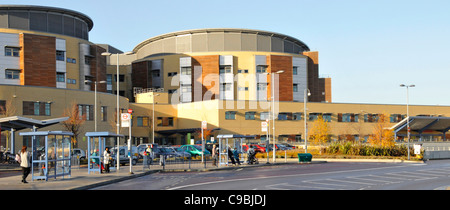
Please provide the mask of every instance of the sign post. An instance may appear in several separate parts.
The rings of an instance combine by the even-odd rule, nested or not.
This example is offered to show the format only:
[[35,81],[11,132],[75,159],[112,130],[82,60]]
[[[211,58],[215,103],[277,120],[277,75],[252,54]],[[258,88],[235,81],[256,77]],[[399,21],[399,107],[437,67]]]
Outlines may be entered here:
[[131,137],[131,116],[132,110],[130,109],[128,109],[128,113],[122,113],[121,116],[121,126],[124,127],[129,127],[129,131],[128,146],[127,144],[128,149],[128,153],[130,168],[130,174],[133,174],[132,169],[132,154]]
[[267,159],[267,163],[269,163],[269,159],[268,150],[269,142],[268,127],[268,119],[265,121],[261,122],[261,130],[262,132],[266,132],[266,147]]

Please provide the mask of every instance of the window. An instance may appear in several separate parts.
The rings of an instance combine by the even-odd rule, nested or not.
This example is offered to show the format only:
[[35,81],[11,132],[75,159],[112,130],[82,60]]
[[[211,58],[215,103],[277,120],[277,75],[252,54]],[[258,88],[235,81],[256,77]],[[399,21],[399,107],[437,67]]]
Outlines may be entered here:
[[299,67],[294,66],[293,69],[293,75],[298,75],[298,70],[297,72],[298,68]]
[[107,121],[107,107],[105,106],[101,106],[101,120],[103,121]]
[[112,84],[112,74],[107,74],[106,77],[106,81],[107,83],[105,84],[110,85]]
[[177,72],[168,72],[168,77],[175,76],[177,75]]
[[269,119],[269,112],[261,112],[260,115],[260,120],[264,120]]
[[91,58],[88,56],[83,57],[86,59],[84,59],[85,61],[85,65],[90,65],[91,61]]
[[225,119],[230,120],[235,120],[235,118],[236,112],[234,111],[226,111],[225,114]]
[[171,94],[176,93],[177,89],[168,89],[168,93]]
[[[124,82],[125,78],[125,75],[121,74],[119,74],[119,82]],[[115,82],[117,82],[117,74],[115,74],[114,77]]]
[[245,115],[245,120],[255,120],[255,116],[256,112],[246,112]]
[[184,93],[190,93],[191,91],[191,86],[190,85],[188,86],[181,86],[181,92]]
[[364,122],[377,122],[379,117],[378,114],[365,114],[364,117]]
[[256,68],[256,73],[266,73],[267,71],[267,66],[263,65],[258,65]]
[[20,70],[14,70],[6,69],[5,72],[5,79],[19,79],[20,77]]
[[265,91],[267,88],[267,83],[258,83],[257,86],[257,90],[260,91]]
[[292,120],[292,113],[288,112],[282,113],[281,111],[278,115],[278,120]]
[[56,78],[57,82],[65,82],[65,73],[57,72],[56,74]]
[[56,60],[63,61],[65,61],[65,51],[58,51],[57,49],[56,54]]
[[181,67],[181,75],[191,75],[191,67]]
[[67,63],[71,63],[76,64],[76,59],[74,58],[67,58],[66,61]]
[[293,84],[293,92],[298,92],[298,84]]
[[67,84],[76,84],[76,79],[73,79],[67,78]]
[[5,56],[19,57],[20,56],[19,51],[20,53],[20,48],[18,47],[5,47]]
[[296,112],[298,113],[293,113],[293,120],[301,120],[302,118],[302,113]]
[[92,121],[93,119],[93,112],[94,108],[93,110],[93,105],[85,105],[79,104],[78,106],[79,112],[79,116],[80,118],[83,117],[86,119],[84,120]]
[[173,117],[157,117],[157,122],[156,120],[157,126],[162,126],[164,127],[169,126],[173,126],[174,121]]
[[152,70],[152,71],[151,74],[152,72],[152,77],[160,77],[160,70]]
[[27,115],[46,116],[50,116],[51,114],[51,103],[43,102],[24,101],[23,102],[23,115]]
[[330,113],[324,113],[322,116],[324,121],[327,122],[331,122],[331,120],[332,114]]
[[248,69],[240,69],[239,68],[238,73],[248,73]]
[[230,91],[231,89],[231,85],[233,84],[229,83],[222,83],[220,86],[220,91]]
[[149,123],[149,117],[137,117],[137,126],[140,127],[148,127]]
[[400,114],[391,114],[390,117],[390,122],[393,123],[397,123],[404,119],[404,118],[405,117]]
[[227,73],[232,73],[231,69],[231,65],[222,65],[224,66],[220,66],[219,71],[220,74]]

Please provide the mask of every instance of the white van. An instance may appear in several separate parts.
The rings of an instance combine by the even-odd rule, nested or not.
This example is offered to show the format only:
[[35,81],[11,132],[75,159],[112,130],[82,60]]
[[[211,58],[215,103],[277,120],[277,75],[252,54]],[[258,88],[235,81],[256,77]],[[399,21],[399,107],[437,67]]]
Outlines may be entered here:
[[[123,165],[129,163],[128,152],[128,147],[126,146],[120,146],[119,149],[119,154],[120,164]],[[138,158],[138,153],[137,148],[136,146],[132,146],[132,150],[131,154],[132,158],[132,165],[136,165]],[[116,153],[116,147],[115,147],[111,149],[111,156],[113,159],[113,161],[116,161],[117,156]]]

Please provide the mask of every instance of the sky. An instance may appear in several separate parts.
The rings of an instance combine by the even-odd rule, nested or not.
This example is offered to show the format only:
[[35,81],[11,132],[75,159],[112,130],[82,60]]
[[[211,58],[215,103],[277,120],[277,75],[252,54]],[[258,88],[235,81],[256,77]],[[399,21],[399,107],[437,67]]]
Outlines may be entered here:
[[13,4],[51,6],[74,10],[89,16],[95,24],[89,34],[91,43],[109,44],[125,52],[130,51],[139,43],[149,38],[167,33],[184,30],[206,28],[241,28],[270,31],[295,37],[308,45],[311,51],[319,51],[319,75],[332,78],[332,102],[341,103],[406,104],[406,88],[402,88],[399,84],[416,85],[409,89],[409,103],[413,105],[450,105],[450,0],[379,0],[375,1],[355,0],[286,0],[280,1],[256,0],[229,0],[225,1],[203,0],[166,0],[162,1],[146,0],[75,0],[1,0],[0,4]]

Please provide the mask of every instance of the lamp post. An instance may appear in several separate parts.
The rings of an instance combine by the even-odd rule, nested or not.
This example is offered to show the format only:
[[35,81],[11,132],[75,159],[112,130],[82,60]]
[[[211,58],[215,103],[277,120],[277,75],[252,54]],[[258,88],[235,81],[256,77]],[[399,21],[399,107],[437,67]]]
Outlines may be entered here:
[[308,96],[311,96],[310,90],[309,89],[305,89],[304,92],[304,130],[305,146],[305,153],[307,153],[307,141],[308,137],[307,120],[307,106]]
[[415,85],[409,85],[401,84],[400,87],[406,87],[407,93],[407,99],[406,103],[407,107],[407,140],[408,138],[407,146],[408,160],[410,160],[410,134],[409,117],[409,87],[415,87]]
[[[274,104],[275,98],[275,89],[274,80],[274,76],[272,76],[272,85],[271,83],[272,89],[271,97],[272,101],[272,122],[273,128],[272,132],[273,138],[273,162],[275,163],[276,158],[275,154],[276,148],[275,127],[275,102]],[[284,70],[280,70],[276,72],[271,73],[274,74],[279,74],[284,73]]]
[[[120,115],[119,106],[119,55],[121,54],[126,55],[130,55],[135,53],[133,52],[127,52],[123,53],[116,53],[117,58],[116,69],[116,111],[117,119],[116,130],[116,134],[119,134],[120,128],[120,123],[119,125],[120,118],[119,113]],[[117,160],[116,158],[117,166],[117,172],[118,172],[120,168],[120,164],[119,153],[120,142],[119,141],[120,139],[117,135]],[[110,56],[113,54],[108,52],[104,52],[100,54],[103,56]]]
[[[97,81],[94,81],[93,84],[94,82],[94,97],[95,99],[94,102],[95,100],[94,104],[95,102],[94,109],[94,130],[96,133],[97,129]],[[91,80],[86,80],[83,82],[87,83],[91,83],[93,82]],[[102,84],[106,83],[106,81],[99,81],[100,84]]]

